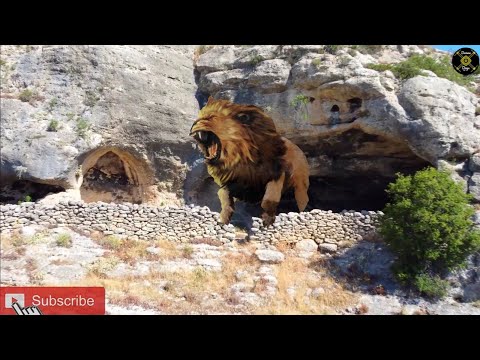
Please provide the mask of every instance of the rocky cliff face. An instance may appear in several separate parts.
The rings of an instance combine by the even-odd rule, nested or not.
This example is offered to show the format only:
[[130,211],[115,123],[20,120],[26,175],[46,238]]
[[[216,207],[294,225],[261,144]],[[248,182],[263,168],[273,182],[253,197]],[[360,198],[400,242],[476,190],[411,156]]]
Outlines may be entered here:
[[[291,45],[287,46],[70,46],[1,46],[1,112],[2,150],[1,166],[2,202],[16,202],[20,193],[32,195],[35,201],[51,192],[68,191],[46,197],[45,201],[66,197],[79,200],[169,204],[185,201],[219,210],[215,186],[187,133],[199,108],[209,96],[258,105],[269,112],[281,133],[299,145],[307,155],[311,168],[310,208],[351,209],[378,209],[384,205],[384,188],[397,172],[409,173],[428,165],[451,169],[467,190],[480,201],[480,118],[478,114],[478,97],[466,88],[428,71],[407,80],[398,79],[391,71],[374,71],[369,64],[396,63],[406,60],[413,54],[442,55],[427,47],[409,46],[385,46],[381,48]],[[288,194],[283,201],[283,210],[296,210]]]
[[[14,181],[17,188],[25,188],[25,193],[45,195],[41,184],[55,185],[70,192],[70,197],[81,198],[87,201],[120,201],[162,203],[173,202],[182,195],[183,179],[196,154],[188,137],[190,124],[198,111],[198,104],[194,96],[196,88],[193,76],[193,47],[185,46],[2,46],[1,116],[2,144],[1,182],[10,186]],[[4,201],[17,201],[8,194],[3,192]]]
[[196,61],[199,99],[203,102],[209,95],[242,103],[252,103],[268,110],[281,133],[299,145],[307,155],[311,168],[311,206],[339,210],[343,208],[382,207],[385,201],[383,188],[393,179],[395,172],[411,173],[427,165],[451,168],[465,185],[465,189],[478,197],[478,171],[475,166],[480,148],[480,117],[475,113],[479,98],[470,91],[451,81],[439,77],[429,70],[407,80],[397,79],[391,71],[378,71],[370,68],[369,64],[396,63],[406,60],[413,54],[424,54],[434,58],[444,55],[428,47],[408,46],[385,46],[381,48],[364,48],[368,54],[351,47],[321,46],[216,46],[212,48],[205,48]]

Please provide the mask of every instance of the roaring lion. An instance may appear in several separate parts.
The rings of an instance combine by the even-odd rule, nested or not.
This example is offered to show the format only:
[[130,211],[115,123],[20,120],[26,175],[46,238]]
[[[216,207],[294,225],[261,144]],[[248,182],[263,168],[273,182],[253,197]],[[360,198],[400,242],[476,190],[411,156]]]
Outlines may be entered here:
[[280,136],[277,132],[273,120],[260,108],[256,106],[235,104],[226,100],[214,100],[211,96],[206,105],[200,110],[199,117],[191,127],[190,134],[197,142],[205,158],[209,174],[220,187],[218,195],[222,208],[220,216],[221,223],[229,224],[234,211],[234,199],[255,203],[261,201],[261,206],[264,211],[262,217],[264,226],[270,226],[275,220],[276,210],[282,195],[289,188],[293,187],[297,204],[299,211],[303,211],[308,203],[309,169],[306,157],[299,147],[287,139]]

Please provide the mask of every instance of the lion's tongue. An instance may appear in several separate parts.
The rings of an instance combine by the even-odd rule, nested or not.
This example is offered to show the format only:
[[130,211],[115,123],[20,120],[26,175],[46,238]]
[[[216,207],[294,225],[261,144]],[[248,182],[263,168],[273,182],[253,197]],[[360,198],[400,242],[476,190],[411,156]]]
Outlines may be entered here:
[[208,153],[208,158],[211,159],[215,157],[217,152],[217,145],[218,144],[214,143],[207,149]]

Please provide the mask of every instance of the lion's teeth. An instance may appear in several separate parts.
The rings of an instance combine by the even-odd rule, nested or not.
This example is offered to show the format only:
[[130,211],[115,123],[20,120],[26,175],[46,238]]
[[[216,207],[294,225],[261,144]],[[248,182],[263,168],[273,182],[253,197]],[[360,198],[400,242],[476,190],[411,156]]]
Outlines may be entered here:
[[200,140],[203,141],[204,139],[205,134],[204,133],[203,131],[199,131],[198,135]]

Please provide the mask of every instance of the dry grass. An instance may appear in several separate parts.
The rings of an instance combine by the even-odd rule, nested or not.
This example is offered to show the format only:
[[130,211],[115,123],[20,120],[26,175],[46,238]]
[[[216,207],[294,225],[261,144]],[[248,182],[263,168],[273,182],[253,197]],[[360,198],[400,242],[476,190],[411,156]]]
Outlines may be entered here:
[[51,265],[59,266],[64,265],[71,265],[75,264],[75,262],[71,260],[65,259],[55,259],[50,262]]
[[25,270],[29,278],[30,283],[35,284],[41,284],[43,280],[44,276],[40,271],[38,268],[38,265],[36,260],[32,258],[27,258],[26,261]]
[[[262,306],[241,305],[239,295],[230,290],[231,286],[237,282],[236,273],[241,270],[253,276],[260,265],[255,256],[239,252],[233,252],[224,254],[222,261],[222,270],[218,272],[210,272],[199,266],[192,271],[180,271],[169,273],[150,272],[146,275],[115,278],[107,278],[105,273],[119,262],[114,254],[96,263],[85,279],[72,285],[79,286],[104,286],[110,303],[126,307],[135,305],[169,314],[208,314],[231,313],[276,314],[332,314],[354,303],[355,297],[332,279],[320,264],[314,269],[303,259],[289,257],[281,264],[276,267],[278,286],[278,292],[268,303]],[[260,280],[255,283],[253,292],[261,294],[268,284],[265,280]],[[182,258],[182,251],[172,247],[170,242],[159,241],[156,245],[163,245]],[[307,294],[309,290],[320,287],[326,290],[315,299]],[[168,252],[162,247],[162,255]],[[294,288],[293,294],[289,289]]]
[[[255,309],[256,314],[334,314],[339,310],[353,303],[354,299],[354,295],[346,290],[327,274],[324,267],[317,267],[316,271],[312,271],[312,268],[302,259],[290,257],[277,267],[278,292],[266,306]],[[307,295],[307,290],[315,288],[322,288],[326,290],[316,298]]]
[[215,46],[213,45],[201,45],[197,47],[196,47],[194,51],[194,56],[193,58],[195,64],[197,62],[199,57],[203,54],[210,50]]
[[56,242],[57,246],[69,248],[72,247],[72,236],[68,233],[60,233],[62,234],[58,234],[56,238]]
[[[275,270],[278,283],[278,291],[268,302],[258,306],[243,303],[239,295],[231,290],[232,286],[240,281],[236,278],[237,272],[241,271],[247,274],[244,283],[251,284],[251,291],[262,296],[270,284],[263,278],[255,280],[260,263],[254,254],[255,248],[250,244],[242,245],[239,252],[225,252],[221,258],[222,266],[221,271],[207,271],[200,265],[191,270],[181,270],[174,272],[160,272],[152,271],[143,275],[128,275],[121,277],[112,277],[109,273],[120,263],[127,263],[133,266],[138,260],[161,261],[176,261],[189,263],[195,249],[193,244],[178,244],[162,239],[152,242],[111,237],[95,236],[95,241],[108,250],[104,256],[91,265],[85,278],[71,286],[105,286],[108,300],[112,303],[125,307],[134,305],[168,314],[208,314],[231,313],[276,314],[330,314],[353,303],[354,296],[333,280],[325,270],[325,264],[318,262],[313,266],[303,259],[290,256],[281,264],[272,266]],[[35,267],[35,262],[31,260],[27,269],[32,281],[42,281]],[[326,290],[316,298],[309,295],[312,290],[320,287]],[[289,253],[293,244],[280,245],[282,251]],[[145,249],[153,246],[159,250],[159,254],[153,254]],[[63,265],[61,258],[51,262],[55,265]]]
[[[143,240],[122,239],[113,235],[104,237],[96,235],[93,238],[95,242],[104,248],[111,251],[111,254],[123,262],[133,265],[139,260],[144,259],[154,261],[159,259],[158,255],[148,252],[147,248],[153,245],[151,242]],[[165,246],[170,249],[172,247]]]
[[224,244],[220,241],[212,238],[202,237],[204,238],[197,238],[190,240],[190,244],[205,244],[218,247],[219,246],[223,245]]
[[182,255],[184,258],[191,259],[194,252],[192,246],[187,245],[182,248]]
[[[146,275],[138,276],[128,276],[120,278],[107,278],[106,273],[118,263],[113,255],[96,263],[91,269],[86,278],[72,285],[75,286],[105,286],[108,300],[112,303],[123,306],[136,305],[170,314],[181,314],[232,313],[232,306],[238,305],[238,299],[233,299],[234,295],[230,293],[230,286],[236,282],[235,274],[239,269],[253,273],[258,264],[256,258],[240,253],[227,253],[223,259],[223,267],[221,272],[210,272],[199,266],[192,271],[180,271],[169,273],[152,272]],[[164,245],[174,251],[169,245],[160,240],[160,245]],[[166,249],[162,247],[162,259]],[[178,249],[176,254],[181,256]],[[216,293],[218,298],[214,298]]]

